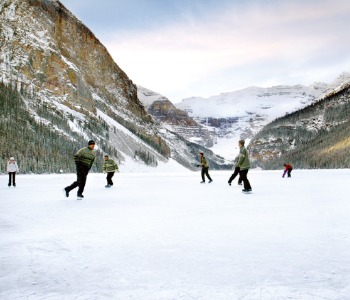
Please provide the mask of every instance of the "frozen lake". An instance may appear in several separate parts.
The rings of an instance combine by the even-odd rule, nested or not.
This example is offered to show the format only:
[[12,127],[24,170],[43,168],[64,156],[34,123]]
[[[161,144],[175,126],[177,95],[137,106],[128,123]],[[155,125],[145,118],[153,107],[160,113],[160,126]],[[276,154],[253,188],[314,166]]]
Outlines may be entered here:
[[219,300],[224,299],[350,299],[350,170],[294,170],[291,178],[281,178],[282,171],[252,171],[248,174],[254,193],[247,195],[242,193],[236,179],[231,187],[226,184],[231,172],[210,172],[214,183],[200,184],[200,172],[148,173],[119,173],[114,176],[115,186],[110,189],[103,188],[106,183],[105,174],[89,174],[83,200],[77,201],[75,189],[67,199],[61,190],[75,180],[75,174],[51,175],[17,175],[17,188],[7,188],[7,176],[0,175],[0,299],[140,299],[144,300],[193,299]]

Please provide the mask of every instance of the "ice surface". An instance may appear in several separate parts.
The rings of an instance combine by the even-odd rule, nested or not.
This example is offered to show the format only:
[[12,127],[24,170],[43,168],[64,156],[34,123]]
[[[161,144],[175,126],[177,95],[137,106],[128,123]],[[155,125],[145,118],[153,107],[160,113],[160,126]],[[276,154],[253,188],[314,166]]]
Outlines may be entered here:
[[110,189],[103,188],[106,183],[105,174],[88,174],[84,200],[76,201],[76,190],[66,199],[61,189],[75,180],[75,174],[49,175],[17,175],[17,188],[7,188],[7,175],[0,175],[0,299],[188,299],[216,300],[220,299],[350,299],[350,188],[349,184],[350,170],[294,170],[291,178],[281,178],[282,171],[265,171],[251,170],[248,175],[254,191],[249,196],[242,193],[236,179],[231,187],[226,184],[231,172],[210,172],[214,182],[200,185],[200,172],[118,173],[114,176],[115,186]]

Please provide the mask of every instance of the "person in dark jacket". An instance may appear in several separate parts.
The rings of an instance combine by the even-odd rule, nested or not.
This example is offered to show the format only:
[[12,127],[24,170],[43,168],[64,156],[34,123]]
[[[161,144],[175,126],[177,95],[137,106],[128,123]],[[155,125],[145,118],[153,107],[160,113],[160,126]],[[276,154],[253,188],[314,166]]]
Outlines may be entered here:
[[209,183],[211,183],[213,181],[209,174],[209,166],[207,161],[205,157],[203,152],[200,152],[199,157],[200,155],[200,165],[197,165],[202,167],[201,174],[202,179],[201,183],[205,183],[205,176],[209,179]]
[[107,178],[106,176],[107,181],[107,185],[104,187],[109,188],[113,186],[112,176],[113,177],[115,172],[118,171],[118,166],[115,162],[114,160],[110,159],[108,155],[105,155],[104,158],[103,172],[107,172]]
[[288,174],[287,177],[291,177],[291,173],[293,169],[292,165],[290,164],[284,164],[284,168],[285,166],[284,171],[282,177],[284,178],[286,173]]
[[[228,183],[231,187],[232,180],[233,181],[237,175],[239,175],[240,168],[239,167],[235,165],[234,168],[234,172],[230,177],[228,181]],[[238,180],[238,185],[242,185],[242,179],[240,176]],[[238,158],[237,156],[236,162],[238,162]]]
[[78,187],[77,195],[78,199],[82,199],[84,197],[82,193],[83,193],[86,182],[87,176],[92,166],[95,159],[95,150],[94,152],[95,142],[92,140],[90,140],[87,147],[81,148],[74,156],[74,160],[76,165],[77,175],[77,180],[70,185],[64,188],[65,193],[67,198],[69,196],[69,192],[75,188]]
[[238,160],[236,166],[240,168],[240,169],[239,173],[244,185],[244,189],[242,191],[248,193],[246,192],[251,192],[252,190],[250,183],[247,177],[248,172],[250,167],[250,163],[249,156],[248,152],[244,145],[245,145],[245,141],[244,140],[240,140],[239,142],[239,146],[240,150]]

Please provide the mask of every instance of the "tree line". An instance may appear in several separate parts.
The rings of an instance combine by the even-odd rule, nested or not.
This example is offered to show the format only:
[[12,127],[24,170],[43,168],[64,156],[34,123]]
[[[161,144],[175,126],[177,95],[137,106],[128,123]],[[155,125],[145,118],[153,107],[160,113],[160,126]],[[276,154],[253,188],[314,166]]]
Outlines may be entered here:
[[[75,172],[75,165],[73,157],[77,150],[87,145],[87,141],[79,133],[72,130],[66,117],[63,113],[33,95],[25,94],[20,94],[15,87],[5,85],[4,83],[0,83],[0,160],[1,172],[5,171],[7,161],[12,155],[16,159],[19,165],[21,173],[44,173]],[[93,138],[96,132],[103,136],[108,138],[108,125],[97,118],[90,117],[85,123],[75,120]],[[103,141],[99,147],[113,157],[118,158],[118,154],[117,150],[109,146],[107,142]],[[103,160],[103,152],[97,149],[96,162],[93,167],[92,171],[101,171]]]

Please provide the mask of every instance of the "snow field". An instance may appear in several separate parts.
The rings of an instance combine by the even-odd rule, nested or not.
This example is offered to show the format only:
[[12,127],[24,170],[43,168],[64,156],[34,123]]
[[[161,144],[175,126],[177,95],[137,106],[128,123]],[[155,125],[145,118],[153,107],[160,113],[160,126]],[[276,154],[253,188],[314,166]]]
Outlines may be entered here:
[[350,299],[350,225],[349,182],[350,170],[317,170],[307,171],[293,170],[291,178],[281,178],[282,171],[265,171],[251,170],[248,175],[253,188],[253,194],[243,194],[235,179],[231,187],[226,184],[231,172],[210,172],[214,182],[200,185],[200,172],[162,173],[117,173],[114,177],[115,186],[110,189],[103,188],[106,183],[104,174],[89,174],[83,200],[76,200],[76,190],[72,191],[69,199],[64,196],[62,189],[76,179],[74,174],[52,175],[17,175],[17,188],[7,188],[7,176],[0,175],[0,299],[207,299]]

